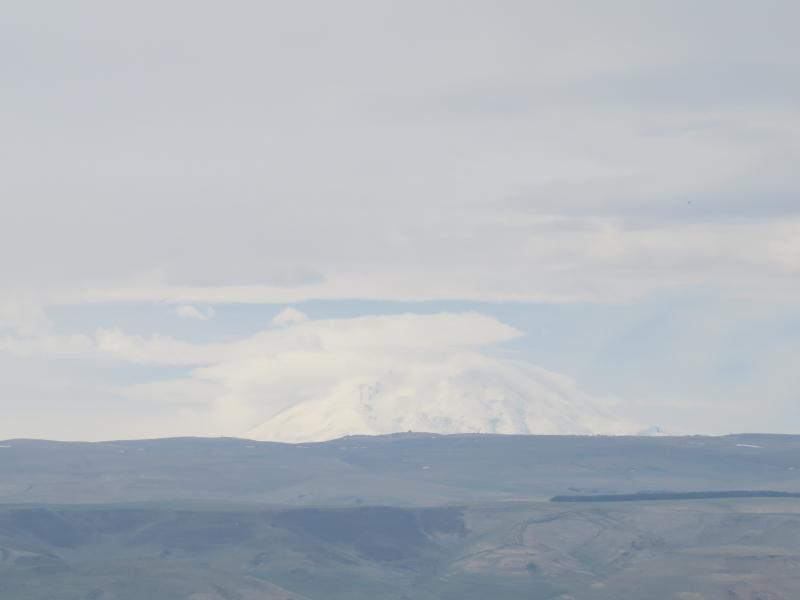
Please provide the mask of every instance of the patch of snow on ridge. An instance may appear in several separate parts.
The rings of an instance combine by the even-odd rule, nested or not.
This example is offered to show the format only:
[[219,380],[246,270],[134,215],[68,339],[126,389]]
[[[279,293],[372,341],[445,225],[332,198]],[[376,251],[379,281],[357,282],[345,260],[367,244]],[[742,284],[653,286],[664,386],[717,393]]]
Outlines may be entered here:
[[677,436],[686,435],[685,432],[677,430],[671,428],[667,429],[657,425],[653,425],[635,433],[640,436],[656,437]]

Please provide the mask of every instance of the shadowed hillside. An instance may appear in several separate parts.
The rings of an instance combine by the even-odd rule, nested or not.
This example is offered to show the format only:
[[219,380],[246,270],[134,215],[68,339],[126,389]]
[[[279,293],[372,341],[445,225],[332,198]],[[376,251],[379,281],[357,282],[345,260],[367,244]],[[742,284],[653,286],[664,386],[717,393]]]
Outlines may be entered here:
[[232,506],[201,509],[145,505],[134,507],[17,506],[0,509],[0,598],[19,600],[69,599],[162,600],[182,598],[190,600],[308,599],[343,600],[391,599],[590,598],[598,600],[679,599],[792,599],[800,595],[800,507],[795,500],[695,500],[691,507],[673,501],[582,506],[567,510],[562,506],[540,503],[423,509],[381,507],[289,509]]

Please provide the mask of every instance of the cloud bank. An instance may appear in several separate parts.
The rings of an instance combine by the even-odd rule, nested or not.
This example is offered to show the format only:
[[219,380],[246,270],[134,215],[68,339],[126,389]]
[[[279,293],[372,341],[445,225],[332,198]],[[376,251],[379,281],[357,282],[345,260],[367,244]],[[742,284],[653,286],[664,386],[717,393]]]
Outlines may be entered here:
[[[0,223],[0,292],[21,306],[136,300],[184,303],[251,302],[292,303],[311,298],[436,299],[618,302],[685,287],[713,285],[737,294],[800,297],[800,189],[795,175],[800,131],[796,2],[609,2],[599,8],[592,3],[395,1],[286,4],[246,2],[234,10],[215,1],[137,2],[122,7],[86,0],[56,10],[17,0],[5,3],[0,35],[6,46],[3,71],[6,110],[0,115],[6,170],[0,195],[14,207]],[[5,313],[23,319],[19,306]]]

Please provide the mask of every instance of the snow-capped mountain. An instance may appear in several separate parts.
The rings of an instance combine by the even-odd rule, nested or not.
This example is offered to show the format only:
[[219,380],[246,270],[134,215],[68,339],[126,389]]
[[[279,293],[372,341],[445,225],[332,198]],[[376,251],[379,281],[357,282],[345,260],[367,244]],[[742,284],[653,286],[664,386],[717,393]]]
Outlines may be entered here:
[[462,356],[444,365],[402,373],[395,372],[375,381],[352,380],[341,382],[327,395],[295,404],[276,414],[246,434],[250,438],[290,442],[322,441],[347,435],[368,434],[384,434],[400,432],[530,434],[633,434],[641,431],[643,427],[613,419],[602,405],[578,390],[568,378],[528,364],[515,361]]

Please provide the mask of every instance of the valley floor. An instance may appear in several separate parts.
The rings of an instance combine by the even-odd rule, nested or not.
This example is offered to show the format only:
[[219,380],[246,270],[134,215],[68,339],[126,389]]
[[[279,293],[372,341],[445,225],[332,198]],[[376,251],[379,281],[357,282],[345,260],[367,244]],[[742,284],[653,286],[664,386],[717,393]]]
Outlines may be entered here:
[[741,499],[584,504],[522,503],[425,508],[373,507],[337,508],[270,508],[236,505],[207,507],[151,504],[136,506],[5,506],[0,509],[0,597],[4,600],[141,600],[250,600],[473,599],[495,598],[617,600],[720,600],[791,599],[800,597],[800,503],[787,499]]

